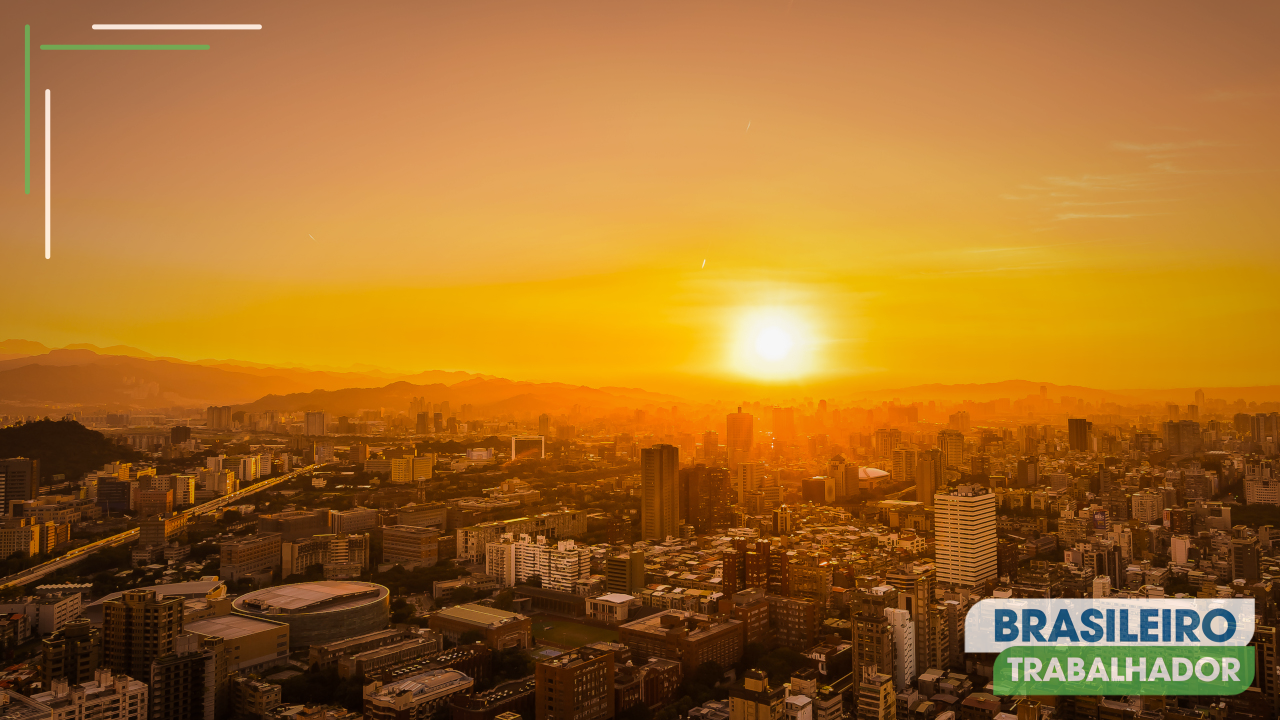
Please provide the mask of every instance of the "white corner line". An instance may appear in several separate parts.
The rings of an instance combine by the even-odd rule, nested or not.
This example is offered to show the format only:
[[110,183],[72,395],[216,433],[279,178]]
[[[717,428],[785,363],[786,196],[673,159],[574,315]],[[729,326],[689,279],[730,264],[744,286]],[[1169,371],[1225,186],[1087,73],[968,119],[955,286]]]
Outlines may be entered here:
[[262,24],[92,24],[92,30],[262,30]]
[[44,251],[45,259],[50,259],[51,255],[51,89],[45,89],[45,176],[44,180],[45,186],[45,234],[44,238],[45,242]]

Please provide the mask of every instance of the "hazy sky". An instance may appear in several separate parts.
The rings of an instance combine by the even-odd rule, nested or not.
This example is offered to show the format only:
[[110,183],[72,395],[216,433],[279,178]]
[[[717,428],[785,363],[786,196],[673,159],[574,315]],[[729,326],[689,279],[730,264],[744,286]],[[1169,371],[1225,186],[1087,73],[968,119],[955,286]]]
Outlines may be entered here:
[[[158,354],[311,364],[463,369],[520,378],[662,386],[747,378],[876,386],[1021,378],[1107,387],[1275,383],[1280,339],[1280,177],[1280,6],[1270,2],[873,2],[856,0],[500,2],[10,2],[0,5],[0,170],[1,336],[65,343],[132,344]],[[33,194],[22,194],[22,25],[31,24],[34,43],[210,43],[210,52],[33,52]],[[43,260],[43,89],[53,89],[53,260]],[[92,22],[262,22],[259,32],[99,32]],[[774,365],[755,348],[760,331],[782,329],[791,349]]]

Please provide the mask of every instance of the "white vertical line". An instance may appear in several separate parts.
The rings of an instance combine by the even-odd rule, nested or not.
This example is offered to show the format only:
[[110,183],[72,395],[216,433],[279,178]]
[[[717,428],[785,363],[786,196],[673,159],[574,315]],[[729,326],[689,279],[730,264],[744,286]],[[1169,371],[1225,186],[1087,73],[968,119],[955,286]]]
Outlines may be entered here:
[[46,88],[45,95],[45,232],[45,258],[50,260],[51,254],[51,129],[51,90]]

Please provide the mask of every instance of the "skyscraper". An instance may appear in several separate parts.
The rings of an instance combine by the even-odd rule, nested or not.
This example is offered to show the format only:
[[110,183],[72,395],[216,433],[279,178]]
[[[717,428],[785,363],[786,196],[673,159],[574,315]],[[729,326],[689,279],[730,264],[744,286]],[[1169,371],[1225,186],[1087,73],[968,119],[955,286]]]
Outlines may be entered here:
[[45,688],[50,688],[55,680],[65,679],[68,684],[74,685],[91,681],[101,664],[102,650],[102,640],[101,631],[84,618],[78,618],[47,636],[42,641],[43,674]]
[[918,452],[915,478],[916,486],[916,497],[922,502],[927,504],[932,502],[933,497],[945,478],[945,465],[942,451],[937,449]]
[[918,458],[917,450],[906,448],[897,448],[892,451],[891,482],[916,481],[916,474]]
[[151,677],[151,662],[158,657],[174,651],[176,639],[183,629],[183,611],[184,599],[180,596],[159,598],[154,589],[126,590],[120,597],[104,602],[103,640],[105,665],[119,673],[125,673],[132,677]]
[[751,414],[742,412],[742,408],[738,406],[738,412],[726,414],[726,450],[732,468],[749,457],[753,441],[753,418]]
[[728,527],[731,519],[729,512],[732,492],[728,467],[709,467],[700,463],[693,467],[680,469],[679,494],[679,502],[682,512],[682,521],[694,527],[696,533],[702,534],[710,531],[714,528]]
[[740,503],[745,502],[745,493],[760,489],[764,479],[764,469],[761,463],[753,462],[742,462],[732,471],[733,493],[735,501]]
[[641,519],[641,540],[664,540],[667,536],[678,536],[678,525],[681,512],[679,505],[678,448],[672,445],[661,444],[641,450],[641,484],[642,496]]
[[10,509],[10,502],[14,500],[32,500],[38,496],[40,477],[39,460],[19,457],[8,459],[0,459],[0,489],[4,496],[0,500],[4,504],[0,506],[6,514]]
[[996,496],[983,487],[974,485],[963,485],[950,491],[937,493],[934,500],[937,579],[939,583],[952,583],[963,586],[972,587],[997,578],[997,527]]
[[1068,433],[1069,449],[1074,452],[1089,452],[1089,437],[1092,423],[1083,418],[1070,418],[1068,421]]
[[773,438],[775,443],[784,444],[788,444],[795,440],[795,431],[794,408],[790,407],[782,408],[776,406],[773,410]]
[[538,418],[538,434],[545,437],[550,435],[550,423],[551,419],[549,415],[543,412]]
[[328,417],[326,413],[322,412],[308,412],[305,414],[304,435],[309,436],[323,436],[327,434]]
[[230,406],[208,406],[206,413],[206,429],[214,431],[228,430],[231,429],[232,419],[232,410]]
[[941,462],[944,468],[961,467],[964,457],[965,439],[961,432],[954,430],[943,430],[938,433],[937,440],[938,447],[942,454]]
[[192,720],[213,720],[217,715],[219,696],[226,696],[225,667],[220,668],[220,646],[225,642],[220,638],[211,637],[202,639],[194,633],[183,633],[177,637],[172,649],[158,657],[150,665],[150,699],[150,720],[168,720],[172,718],[188,718]]
[[703,434],[702,445],[702,456],[708,460],[716,458],[719,454],[720,450],[718,433],[712,431],[708,431]]

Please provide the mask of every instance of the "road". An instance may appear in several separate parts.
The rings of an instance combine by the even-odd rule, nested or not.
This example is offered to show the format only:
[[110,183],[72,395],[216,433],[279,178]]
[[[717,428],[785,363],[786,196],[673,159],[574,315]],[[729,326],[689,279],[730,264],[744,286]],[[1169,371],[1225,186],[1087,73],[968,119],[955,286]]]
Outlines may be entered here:
[[914,493],[916,489],[915,485],[912,486],[897,492],[885,496],[885,500],[896,500],[901,499],[902,496],[908,493]]
[[[0,589],[28,583],[38,580],[56,571],[74,564],[103,548],[118,546],[134,540],[138,537],[139,530],[135,528],[73,549],[63,555],[0,580]],[[317,464],[297,469],[276,478],[271,478],[178,513],[189,521],[195,517],[212,512],[230,504],[235,504],[238,500],[315,470],[324,466]]]

